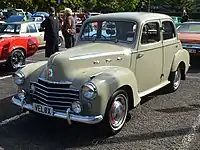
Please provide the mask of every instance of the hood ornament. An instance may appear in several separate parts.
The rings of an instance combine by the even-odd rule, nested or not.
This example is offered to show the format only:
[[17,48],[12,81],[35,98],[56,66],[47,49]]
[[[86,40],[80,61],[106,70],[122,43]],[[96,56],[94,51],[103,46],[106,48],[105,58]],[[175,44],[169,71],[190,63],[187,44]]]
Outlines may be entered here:
[[53,77],[53,69],[49,68],[48,71],[48,77]]

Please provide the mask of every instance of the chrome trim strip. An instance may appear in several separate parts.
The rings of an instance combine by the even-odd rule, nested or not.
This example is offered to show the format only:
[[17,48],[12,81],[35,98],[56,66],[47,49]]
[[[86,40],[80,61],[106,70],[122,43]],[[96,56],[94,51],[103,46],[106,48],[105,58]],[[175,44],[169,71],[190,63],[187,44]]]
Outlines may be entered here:
[[[40,90],[44,92],[45,93],[50,94],[54,94],[63,95],[65,93],[54,92],[50,92],[40,88],[37,86],[35,88]],[[79,94],[66,93],[66,95],[75,96],[79,96]]]
[[[31,93],[31,95],[35,96],[47,102],[57,103],[55,102],[59,103],[59,101],[55,101],[51,100],[53,101],[49,100],[48,100],[38,95],[34,94]],[[73,102],[65,102],[66,105],[67,104],[71,104]],[[62,102],[63,103],[64,105],[64,102]]]
[[51,107],[55,107],[64,108],[69,108],[71,106],[67,106],[57,105],[48,104],[40,100],[34,98],[34,100],[35,100],[43,104],[44,105]]
[[63,91],[61,90],[66,91],[70,91],[79,92],[79,90],[67,88],[57,88],[47,87],[43,85],[36,82],[31,82],[31,84],[35,84],[40,86],[46,89],[54,90],[58,90]]
[[189,44],[185,43],[182,43],[182,46],[183,48],[194,49],[192,48],[196,49],[200,49],[200,44],[191,44],[187,43]]
[[[103,120],[103,116],[102,115],[94,116],[83,116],[72,114],[70,111],[69,113],[69,109],[65,112],[67,113],[57,112],[59,111],[54,111],[53,117],[65,119],[69,120],[71,120],[67,122],[70,123],[70,121],[74,121],[88,124],[96,124],[102,121]],[[21,101],[13,96],[12,99],[12,103],[20,107],[21,107]],[[28,110],[33,111],[33,106],[30,104],[24,103],[22,107]],[[67,114],[69,115],[66,115]]]
[[73,83],[69,81],[61,81],[59,82],[46,80],[45,78],[41,77],[38,78],[38,79],[45,82],[55,84],[62,84],[71,85]]
[[[40,92],[36,91],[34,92],[37,93],[47,98],[60,99],[68,100],[66,99],[71,100],[77,100],[80,98],[76,98],[64,97],[50,96],[48,96]],[[30,93],[34,95],[35,96],[39,96],[35,94],[33,94],[35,93]],[[46,99],[44,100],[50,101],[52,100],[48,100]],[[42,98],[42,97],[41,96],[41,98]]]
[[8,60],[5,59],[4,60],[0,60],[0,63],[4,63]]

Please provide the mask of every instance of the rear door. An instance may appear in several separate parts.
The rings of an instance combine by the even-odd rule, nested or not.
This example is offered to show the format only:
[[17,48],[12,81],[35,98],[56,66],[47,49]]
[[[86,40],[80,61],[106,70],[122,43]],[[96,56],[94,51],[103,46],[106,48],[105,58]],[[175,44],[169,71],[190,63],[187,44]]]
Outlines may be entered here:
[[179,46],[179,42],[176,31],[175,27],[171,19],[165,19],[161,21],[162,23],[162,30],[163,48],[163,61],[164,65],[163,70],[163,76],[164,76],[163,80],[168,80],[168,79],[172,64],[175,54],[181,47]]
[[38,39],[39,45],[39,47],[42,43],[41,39],[40,38],[39,33],[36,27],[35,23],[31,23],[27,25],[27,35],[30,37],[36,37]]

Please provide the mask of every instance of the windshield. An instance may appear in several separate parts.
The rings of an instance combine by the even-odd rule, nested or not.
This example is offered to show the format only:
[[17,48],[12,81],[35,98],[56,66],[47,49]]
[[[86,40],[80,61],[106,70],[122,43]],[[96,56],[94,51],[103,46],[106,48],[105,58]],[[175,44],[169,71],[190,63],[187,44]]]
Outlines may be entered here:
[[177,30],[179,32],[198,32],[199,34],[200,30],[200,23],[187,23],[180,25]]
[[89,22],[85,24],[82,32],[80,38],[81,41],[112,41],[130,44],[134,42],[136,34],[136,24],[135,22],[119,21],[100,21],[98,22]]
[[0,33],[19,33],[21,28],[21,25],[19,24],[3,24],[2,26],[1,24]]

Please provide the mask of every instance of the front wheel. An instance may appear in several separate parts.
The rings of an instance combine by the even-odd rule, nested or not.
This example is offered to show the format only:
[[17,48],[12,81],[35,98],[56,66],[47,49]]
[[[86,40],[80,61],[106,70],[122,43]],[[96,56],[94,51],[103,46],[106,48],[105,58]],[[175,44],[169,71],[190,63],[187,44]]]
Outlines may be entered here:
[[116,91],[112,96],[108,104],[107,108],[102,125],[103,125],[106,132],[106,134],[113,135],[117,133],[121,130],[124,125],[126,121],[128,110],[128,96],[127,92],[121,89],[121,90]]

